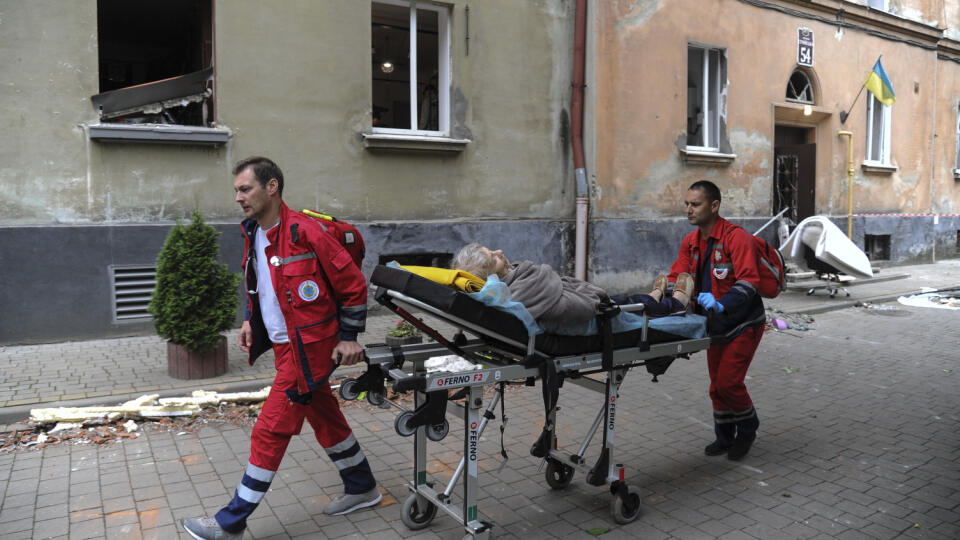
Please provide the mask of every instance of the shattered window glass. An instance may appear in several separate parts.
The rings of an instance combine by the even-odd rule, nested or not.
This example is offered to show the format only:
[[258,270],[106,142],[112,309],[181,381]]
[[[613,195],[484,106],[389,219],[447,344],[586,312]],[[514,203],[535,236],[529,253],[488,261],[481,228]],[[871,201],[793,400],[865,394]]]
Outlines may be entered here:
[[99,84],[100,93],[90,98],[100,114],[101,121],[134,124],[168,124],[206,126],[213,124],[213,75],[212,8],[210,0],[97,0],[98,24]]

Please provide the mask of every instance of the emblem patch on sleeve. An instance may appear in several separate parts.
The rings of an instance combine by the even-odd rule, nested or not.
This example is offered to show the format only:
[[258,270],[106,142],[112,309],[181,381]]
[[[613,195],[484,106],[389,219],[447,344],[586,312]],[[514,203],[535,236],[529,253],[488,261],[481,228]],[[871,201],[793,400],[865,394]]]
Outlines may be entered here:
[[315,300],[319,294],[319,289],[315,281],[310,280],[302,281],[298,288],[298,293],[302,300],[309,302]]

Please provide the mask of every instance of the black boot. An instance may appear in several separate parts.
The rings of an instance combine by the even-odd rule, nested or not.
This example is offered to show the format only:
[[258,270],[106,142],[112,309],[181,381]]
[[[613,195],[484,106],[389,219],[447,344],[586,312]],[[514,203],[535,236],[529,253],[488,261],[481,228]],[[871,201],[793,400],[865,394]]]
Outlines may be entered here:
[[715,428],[716,440],[712,443],[706,446],[704,450],[705,455],[710,456],[715,456],[727,453],[733,444],[735,434],[736,424],[728,422],[720,423],[715,412]]
[[728,459],[738,461],[747,455],[752,445],[756,438],[756,432],[759,425],[759,420],[753,407],[748,411],[736,414],[740,419],[735,423],[736,427],[737,433],[732,445],[728,451]]

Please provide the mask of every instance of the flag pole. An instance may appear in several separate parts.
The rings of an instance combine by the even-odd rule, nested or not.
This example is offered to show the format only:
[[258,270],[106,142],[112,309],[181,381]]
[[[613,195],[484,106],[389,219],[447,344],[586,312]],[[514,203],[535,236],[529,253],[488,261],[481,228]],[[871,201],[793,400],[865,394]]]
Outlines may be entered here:
[[854,101],[849,108],[845,111],[841,111],[839,115],[840,117],[841,124],[845,124],[845,122],[849,115],[849,113],[859,98],[865,86],[861,84],[860,90],[857,95]]
[[[855,98],[854,102],[851,105],[846,111],[841,111],[839,115],[840,117],[841,124],[845,124],[845,122],[857,101],[862,92],[865,87],[866,82],[860,86],[860,90]],[[882,55],[878,56],[877,62],[879,62],[882,57]],[[871,72],[873,69],[871,67]],[[874,66],[876,66],[876,62]],[[868,79],[869,81],[869,74]]]

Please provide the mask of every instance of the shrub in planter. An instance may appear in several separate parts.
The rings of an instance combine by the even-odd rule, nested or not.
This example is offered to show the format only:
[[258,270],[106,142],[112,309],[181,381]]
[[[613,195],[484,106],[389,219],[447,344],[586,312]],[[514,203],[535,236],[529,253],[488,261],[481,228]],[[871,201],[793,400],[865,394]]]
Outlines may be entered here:
[[397,346],[405,344],[418,343],[422,343],[422,336],[420,330],[410,323],[404,320],[400,320],[394,327],[388,331],[385,341],[389,346]]
[[172,376],[182,378],[199,378],[219,375],[226,371],[226,353],[225,338],[221,333],[233,325],[236,313],[240,275],[229,272],[227,266],[218,262],[219,247],[217,241],[220,233],[204,222],[199,212],[193,212],[191,224],[185,225],[179,220],[169,233],[157,259],[156,285],[148,309],[154,318],[155,329],[160,336],[168,340],[168,370]]

